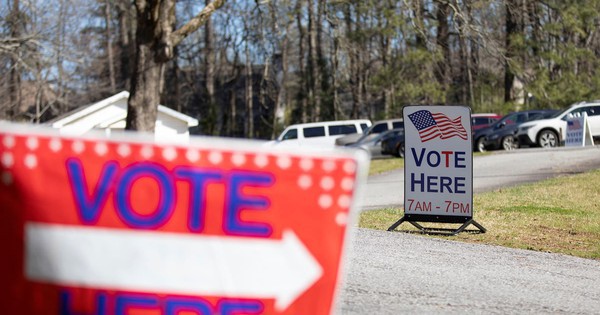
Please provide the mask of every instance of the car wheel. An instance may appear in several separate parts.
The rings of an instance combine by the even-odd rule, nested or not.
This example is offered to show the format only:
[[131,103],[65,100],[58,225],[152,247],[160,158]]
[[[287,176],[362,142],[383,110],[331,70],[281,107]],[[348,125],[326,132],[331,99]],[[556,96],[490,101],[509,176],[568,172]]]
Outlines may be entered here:
[[404,158],[405,152],[405,146],[404,142],[401,142],[397,147],[395,155],[400,158]]
[[518,144],[512,136],[507,136],[502,139],[502,148],[505,150],[513,150],[518,148]]
[[538,136],[537,142],[538,146],[545,148],[557,147],[558,143],[558,137],[555,132],[554,132],[550,130],[542,130]]
[[476,144],[476,150],[479,152],[486,152],[485,146],[484,143],[484,137],[481,137],[477,139]]

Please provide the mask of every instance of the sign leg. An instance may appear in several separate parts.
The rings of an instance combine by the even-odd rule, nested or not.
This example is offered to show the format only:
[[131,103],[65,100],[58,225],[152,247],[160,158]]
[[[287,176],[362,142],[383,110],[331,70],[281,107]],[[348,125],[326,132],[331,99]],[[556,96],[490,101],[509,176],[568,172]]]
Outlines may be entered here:
[[390,226],[387,230],[388,231],[392,231],[396,229],[399,225],[405,221],[405,217],[403,215],[403,217]]

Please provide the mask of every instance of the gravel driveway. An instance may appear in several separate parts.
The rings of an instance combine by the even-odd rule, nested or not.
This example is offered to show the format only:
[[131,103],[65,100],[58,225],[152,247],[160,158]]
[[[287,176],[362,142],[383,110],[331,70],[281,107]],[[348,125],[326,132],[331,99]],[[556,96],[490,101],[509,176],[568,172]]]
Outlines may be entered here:
[[[466,313],[485,314],[544,314],[553,313],[576,314],[600,314],[600,261],[584,259],[563,255],[457,242],[398,232],[377,231],[357,228],[354,232],[353,241],[345,260],[346,266],[338,307],[339,314],[462,314]],[[474,158],[474,192],[481,192],[501,187],[600,168],[600,147],[586,149],[520,150],[506,154],[494,154]],[[402,202],[403,183],[402,170],[369,178],[362,209],[366,210],[391,205],[399,206]]]

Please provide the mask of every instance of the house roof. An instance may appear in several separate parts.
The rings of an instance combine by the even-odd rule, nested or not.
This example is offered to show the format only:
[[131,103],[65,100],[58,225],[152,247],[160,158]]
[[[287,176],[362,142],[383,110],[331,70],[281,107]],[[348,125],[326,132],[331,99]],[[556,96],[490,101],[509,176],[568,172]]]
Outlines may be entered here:
[[[50,124],[55,128],[60,128],[86,116],[103,109],[121,100],[129,98],[129,91],[123,91],[119,93],[95,103],[81,107],[53,120],[47,123]],[[189,127],[197,126],[199,122],[194,118],[174,110],[162,105],[158,105],[158,112],[172,117],[178,119],[187,123]],[[111,123],[125,118],[126,114],[125,115],[113,118]]]

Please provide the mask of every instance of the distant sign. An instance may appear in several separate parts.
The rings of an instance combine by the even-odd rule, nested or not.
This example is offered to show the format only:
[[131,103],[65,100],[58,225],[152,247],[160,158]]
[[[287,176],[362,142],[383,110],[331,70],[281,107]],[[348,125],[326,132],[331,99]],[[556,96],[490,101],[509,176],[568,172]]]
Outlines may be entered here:
[[567,119],[567,129],[566,133],[565,146],[575,147],[579,147],[587,145],[594,145],[589,124],[588,125],[587,113],[585,112],[580,116]]
[[404,108],[403,115],[405,123],[405,190],[404,197],[405,219],[411,221],[450,222],[456,223],[468,221],[472,216],[473,205],[472,198],[472,148],[470,108],[461,106],[409,106]]
[[0,314],[329,314],[333,308],[344,244],[359,177],[368,160],[364,154],[335,152],[315,155],[304,152],[267,151],[256,145],[225,140],[198,140],[188,145],[159,145],[129,138],[119,141],[96,138],[68,138],[20,126],[3,124],[0,128],[0,250],[4,254],[0,264]]

